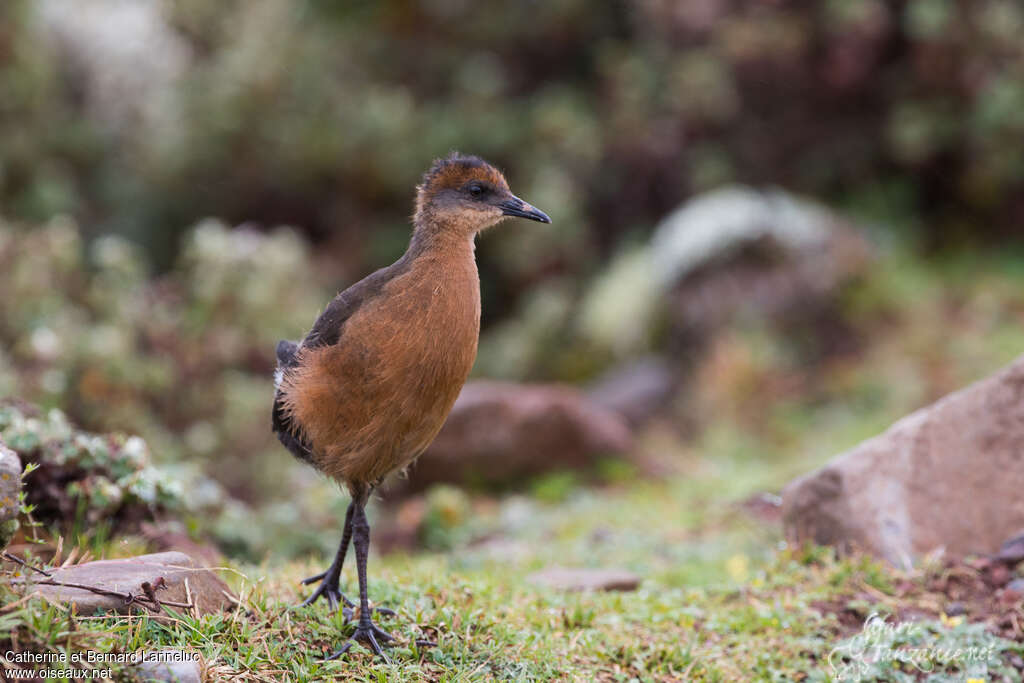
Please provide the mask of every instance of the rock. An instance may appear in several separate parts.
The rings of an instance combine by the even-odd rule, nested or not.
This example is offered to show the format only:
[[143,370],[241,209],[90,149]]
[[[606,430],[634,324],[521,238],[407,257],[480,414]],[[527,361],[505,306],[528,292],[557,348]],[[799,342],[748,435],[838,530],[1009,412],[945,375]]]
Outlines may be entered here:
[[21,489],[21,477],[22,467],[21,462],[17,454],[0,441],[0,550],[5,549],[19,528],[18,518],[20,513],[19,496]]
[[408,481],[410,487],[421,488],[440,482],[470,484],[499,485],[552,471],[587,467],[603,456],[622,454],[631,446],[631,432],[623,417],[595,405],[576,389],[561,385],[532,385],[487,381],[475,381],[466,384],[438,437],[416,464]]
[[[160,601],[187,603],[189,594],[200,615],[226,610],[236,604],[227,586],[212,570],[197,565],[189,556],[179,552],[164,552],[122,559],[102,560],[52,570],[51,579],[58,582],[79,584],[121,593],[142,594],[142,583],[147,582],[155,586],[159,577],[163,578],[166,588],[155,592]],[[98,611],[124,613],[143,610],[139,605],[127,605],[118,597],[97,594],[81,588],[37,583],[35,587],[45,598],[55,602],[74,605],[78,614],[89,615]],[[33,576],[32,583],[43,578]],[[179,607],[174,607],[175,611],[184,611]]]
[[1024,532],[1019,532],[1003,543],[999,551],[996,555],[994,559],[998,560],[1012,566],[1024,561]]
[[894,424],[888,431],[833,459],[825,466],[790,483],[783,492],[783,516],[787,537],[794,543],[811,542],[866,550],[901,566],[910,566],[915,557],[943,548],[949,556],[994,553],[1005,539],[1024,526],[1024,389],[1024,355],[1002,371],[914,413]]
[[1003,564],[992,564],[983,575],[988,584],[996,588],[1004,586],[1008,584],[1012,577],[1010,570]]
[[668,407],[677,387],[678,378],[676,370],[661,358],[649,357],[615,367],[597,380],[588,390],[587,395],[597,406],[619,413],[634,427],[639,426]]
[[967,611],[966,607],[963,602],[955,601],[948,603],[943,613],[950,617],[965,615]]
[[665,218],[657,227],[651,242],[653,274],[669,297],[669,315],[680,329],[703,334],[731,320],[739,314],[750,314],[767,319],[819,309],[844,281],[864,270],[870,255],[868,244],[850,222],[816,204],[780,191],[762,192],[743,187],[728,187],[695,198]]
[[139,679],[144,683],[201,683],[202,673],[198,654],[174,649],[165,649],[160,651],[146,652],[143,660],[136,667]]
[[637,574],[621,569],[596,569],[552,567],[528,575],[527,580],[533,583],[564,591],[633,591],[639,586],[641,579]]
[[1017,598],[1024,598],[1024,578],[1017,578],[1008,583],[1005,588],[1006,591],[1012,591],[1016,594]]

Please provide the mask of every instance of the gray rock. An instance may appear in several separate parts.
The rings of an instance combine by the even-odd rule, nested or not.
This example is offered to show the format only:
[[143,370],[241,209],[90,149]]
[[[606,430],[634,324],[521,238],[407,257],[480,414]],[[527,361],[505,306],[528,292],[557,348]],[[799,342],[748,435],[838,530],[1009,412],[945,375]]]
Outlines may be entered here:
[[1012,591],[1016,593],[1020,596],[1024,597],[1024,578],[1017,578],[1010,582],[1006,585],[1005,590]]
[[655,357],[649,357],[615,367],[596,381],[587,392],[590,399],[598,406],[621,414],[632,426],[639,426],[652,417],[668,408],[677,386],[678,380],[678,371],[662,359]]
[[19,494],[21,490],[21,478],[22,466],[18,455],[12,450],[8,448],[0,440],[0,551],[5,548],[19,528]]
[[825,466],[789,484],[783,492],[783,516],[787,537],[794,543],[811,542],[865,550],[901,566],[911,566],[915,557],[940,549],[954,557],[994,553],[1007,538],[1024,526],[1024,375],[1024,355],[1001,372],[953,394],[897,422],[888,431],[833,459]]
[[552,567],[531,574],[527,578],[529,582],[564,591],[633,591],[640,585],[641,577],[631,572],[620,569],[596,569]]
[[1009,565],[1014,565],[1024,561],[1024,532],[1020,532],[1004,542],[995,558]]
[[194,653],[173,649],[165,649],[157,651],[145,653],[145,659],[137,665],[137,673],[143,683],[201,683],[202,672],[198,656]]
[[694,198],[660,222],[651,241],[652,269],[661,289],[668,293],[670,317],[683,329],[703,333],[729,322],[738,315],[753,315],[768,319],[795,312],[806,313],[822,306],[844,281],[863,271],[870,257],[869,245],[849,221],[812,202],[778,191],[762,192],[743,187],[728,187]]
[[626,452],[631,445],[631,431],[621,415],[597,406],[578,390],[564,385],[533,385],[488,381],[473,381],[465,385],[439,435],[414,467],[407,486],[420,488],[435,483],[505,484],[547,472],[585,467],[602,457]]
[[[198,565],[188,556],[179,552],[164,552],[128,558],[96,561],[53,570],[50,578],[55,582],[82,585],[125,594],[141,595],[143,581],[156,586],[160,577],[167,588],[156,591],[159,601],[189,603],[189,597],[200,615],[226,610],[235,604],[227,585],[211,570]],[[36,583],[44,578],[37,575],[28,578],[43,597],[54,602],[74,605],[78,614],[87,615],[99,612],[125,613],[143,611],[142,606],[125,604],[119,597],[98,594],[82,588]],[[182,607],[172,607],[176,611],[183,611]]]
[[823,207],[778,190],[764,192],[741,186],[723,188],[695,197],[664,218],[656,228],[652,241],[654,269],[659,280],[669,286],[696,270],[749,244],[770,240],[786,251],[806,251],[823,247],[829,241],[831,228],[837,218]]
[[965,615],[967,612],[966,605],[962,602],[955,601],[948,603],[944,611],[945,614],[950,617]]

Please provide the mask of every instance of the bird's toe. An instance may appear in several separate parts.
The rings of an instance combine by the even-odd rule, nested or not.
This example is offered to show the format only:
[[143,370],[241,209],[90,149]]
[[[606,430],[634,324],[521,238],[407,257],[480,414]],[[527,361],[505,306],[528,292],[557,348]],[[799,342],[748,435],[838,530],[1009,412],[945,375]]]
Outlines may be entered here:
[[[345,604],[345,609],[350,611],[353,604],[340,590],[339,578],[330,576],[329,572],[325,572],[319,575],[301,581],[305,586],[316,581],[321,581],[320,585],[316,588],[312,594],[301,603],[300,607],[306,607],[313,604],[323,596],[327,600],[332,611],[337,609],[340,604]],[[346,620],[350,620],[351,616],[346,613]]]
[[308,577],[300,581],[302,585],[309,585],[313,583],[321,581],[328,576],[328,570],[325,571],[313,576]]
[[392,663],[383,650],[381,643],[389,643],[394,640],[394,636],[378,627],[370,619],[360,621],[349,640],[324,660],[330,661],[338,658],[347,653],[356,642],[361,642],[367,645],[375,655],[382,657],[386,663]]

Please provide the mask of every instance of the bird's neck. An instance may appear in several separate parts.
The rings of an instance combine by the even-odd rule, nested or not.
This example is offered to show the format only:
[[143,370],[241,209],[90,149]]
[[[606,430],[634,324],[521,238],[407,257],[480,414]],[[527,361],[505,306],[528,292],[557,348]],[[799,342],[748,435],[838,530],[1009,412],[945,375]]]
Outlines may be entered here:
[[414,259],[424,256],[434,259],[463,259],[468,258],[475,261],[474,255],[475,247],[474,240],[475,236],[473,232],[459,229],[460,226],[432,225],[422,225],[416,224],[406,256]]
[[428,300],[435,302],[434,306],[427,306],[426,310],[436,313],[453,335],[456,331],[465,332],[471,339],[472,355],[475,356],[480,317],[480,283],[475,256],[474,233],[450,230],[436,231],[416,230],[404,258],[413,280],[423,283],[429,290]]

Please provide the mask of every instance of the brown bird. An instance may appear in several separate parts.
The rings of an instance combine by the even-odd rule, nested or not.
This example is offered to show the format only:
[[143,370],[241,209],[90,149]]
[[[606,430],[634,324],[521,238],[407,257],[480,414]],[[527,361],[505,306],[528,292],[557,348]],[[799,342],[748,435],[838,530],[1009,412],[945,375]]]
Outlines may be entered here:
[[454,154],[434,162],[417,189],[412,239],[405,254],[392,265],[377,271],[337,295],[300,343],[280,341],[277,350],[273,428],[279,439],[294,455],[347,487],[352,499],[346,513],[342,538],[333,562],[325,572],[302,581],[306,584],[321,582],[304,606],[324,595],[333,609],[341,599],[347,619],[353,604],[339,592],[339,578],[350,540],[355,548],[360,597],[359,621],[352,638],[328,658],[342,656],[357,639],[368,643],[375,653],[384,656],[378,641],[389,642],[393,637],[373,624],[368,600],[366,570],[370,529],[363,509],[372,491],[389,474],[409,466],[425,450],[439,432],[475,361],[480,317],[479,279],[474,253],[475,234],[511,215],[550,224],[550,217],[512,194],[503,175],[479,157]]

